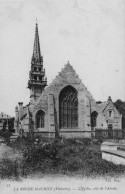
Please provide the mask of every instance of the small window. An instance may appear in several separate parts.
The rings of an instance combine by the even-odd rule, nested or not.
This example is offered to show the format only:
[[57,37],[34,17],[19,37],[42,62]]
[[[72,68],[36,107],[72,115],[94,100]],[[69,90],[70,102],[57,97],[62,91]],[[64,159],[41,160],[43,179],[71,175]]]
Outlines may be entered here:
[[34,80],[38,81],[37,80],[37,76],[34,76]]
[[109,112],[109,117],[111,117],[112,113],[111,109]]
[[39,68],[39,71],[41,71],[41,68]]
[[36,127],[39,128],[44,128],[45,123],[44,122],[45,113],[41,110],[39,110],[36,115]]
[[42,81],[42,76],[41,77],[40,75],[39,80]]
[[112,124],[109,124],[108,126],[108,130],[112,130],[113,128]]
[[34,71],[37,71],[37,69],[38,68],[34,67]]

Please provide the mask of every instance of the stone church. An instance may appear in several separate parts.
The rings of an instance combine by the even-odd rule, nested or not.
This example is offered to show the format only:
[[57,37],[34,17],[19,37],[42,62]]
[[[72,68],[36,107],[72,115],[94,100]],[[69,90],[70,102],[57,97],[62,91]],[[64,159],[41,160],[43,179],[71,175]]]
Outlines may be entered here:
[[105,129],[109,129],[113,130],[122,128],[121,124],[122,116],[118,111],[114,105],[110,96],[106,102],[98,104],[84,85],[69,62],[65,65],[61,71],[55,78],[50,85],[47,86],[47,79],[45,75],[45,70],[43,66],[43,56],[41,55],[38,29],[38,25],[36,22],[34,45],[33,49],[33,53],[31,61],[31,69],[29,75],[28,87],[30,91],[30,101],[28,105],[24,106],[22,102],[19,102],[15,109],[15,132],[17,133],[27,135],[28,133],[32,133],[46,137],[53,137],[57,134],[62,137],[91,137],[91,132],[95,130],[95,128]]

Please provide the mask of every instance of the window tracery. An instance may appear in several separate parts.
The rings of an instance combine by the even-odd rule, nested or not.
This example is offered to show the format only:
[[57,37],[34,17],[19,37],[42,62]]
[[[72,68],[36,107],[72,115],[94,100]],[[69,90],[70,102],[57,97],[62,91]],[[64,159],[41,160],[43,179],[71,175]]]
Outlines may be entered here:
[[45,123],[44,120],[45,115],[44,111],[40,110],[39,110],[36,115],[36,127],[39,128],[44,128]]
[[77,92],[72,86],[68,86],[64,88],[61,92],[59,98],[59,110],[60,124],[60,128],[74,128],[78,127],[78,103]]

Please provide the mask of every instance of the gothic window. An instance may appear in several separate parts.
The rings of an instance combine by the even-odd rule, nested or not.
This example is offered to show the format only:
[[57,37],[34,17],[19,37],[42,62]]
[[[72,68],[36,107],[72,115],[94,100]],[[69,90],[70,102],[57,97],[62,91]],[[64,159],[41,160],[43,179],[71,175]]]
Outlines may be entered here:
[[40,110],[39,110],[36,115],[36,128],[44,128],[45,123],[44,120],[45,115],[44,111]]
[[96,127],[97,123],[97,115],[99,114],[95,111],[91,113],[91,127]]
[[64,88],[61,92],[59,98],[59,114],[60,124],[60,128],[74,128],[78,127],[78,103],[77,92],[72,86],[68,86]]

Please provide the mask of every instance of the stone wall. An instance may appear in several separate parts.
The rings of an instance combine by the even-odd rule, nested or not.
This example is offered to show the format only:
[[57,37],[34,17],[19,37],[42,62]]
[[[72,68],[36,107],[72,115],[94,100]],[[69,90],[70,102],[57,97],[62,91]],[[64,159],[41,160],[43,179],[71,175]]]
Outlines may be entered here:
[[[56,77],[50,85],[45,88],[40,96],[34,103],[22,108],[18,111],[16,106],[16,119],[15,126],[16,126],[18,122],[19,124],[17,128],[18,131],[21,126],[25,131],[25,132],[29,132],[29,110],[32,115],[34,133],[38,135],[42,135],[46,137],[54,137],[55,135],[55,131],[60,133],[61,136],[70,137],[91,137],[91,120],[90,116],[93,111],[95,111],[98,113],[97,120],[97,124],[96,128],[106,129],[107,127],[107,119],[109,123],[113,123],[113,128],[121,129],[121,116],[117,110],[114,106],[112,102],[108,103],[104,110],[99,106],[98,105],[90,93],[79,78],[72,66],[68,63]],[[60,92],[67,86],[71,86],[77,91],[78,103],[78,127],[74,129],[59,129],[59,98]],[[37,129],[36,126],[36,115],[39,110],[43,110],[45,114],[45,121],[44,119],[45,124],[44,128],[41,128]],[[108,117],[108,113],[109,109],[113,109],[114,111],[114,117],[109,119]],[[26,117],[25,118],[21,120],[21,118],[26,115]],[[103,105],[105,104],[104,102]]]
[[[61,72],[48,87],[46,87],[42,94],[39,98],[35,103],[33,110],[34,120],[35,122],[35,117],[38,110],[42,109],[46,114],[46,121],[45,130],[43,131],[55,132],[55,127],[57,127],[59,131],[59,95],[63,88],[64,88],[69,85],[73,87],[77,90],[78,96],[78,128],[76,129],[65,129],[65,133],[63,132],[62,134],[69,137],[71,132],[73,134],[70,136],[81,136],[80,134],[74,132],[74,131],[78,132],[84,131],[91,131],[90,122],[90,101],[91,103],[92,109],[95,110],[96,108],[96,103],[95,101],[89,92],[78,77],[78,76],[70,64],[67,64]],[[90,136],[90,133],[87,134],[87,132],[86,133],[82,133],[82,136],[86,136]],[[55,111],[57,115],[56,119],[57,123],[55,121]],[[57,126],[55,126],[55,123],[56,123]],[[64,131],[63,129],[60,130]]]

